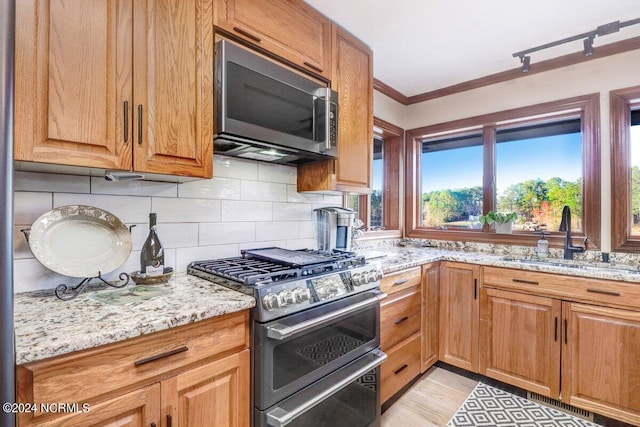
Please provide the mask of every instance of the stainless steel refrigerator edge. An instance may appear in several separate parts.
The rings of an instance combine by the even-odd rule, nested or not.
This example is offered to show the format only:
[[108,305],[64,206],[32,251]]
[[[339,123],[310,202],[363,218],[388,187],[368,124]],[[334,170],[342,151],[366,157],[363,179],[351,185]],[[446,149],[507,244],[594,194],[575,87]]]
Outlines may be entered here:
[[[0,229],[0,253],[1,257],[0,272],[0,375],[2,379],[1,398],[2,402],[15,402],[15,373],[13,315],[13,163],[13,122],[14,86],[15,0],[0,0],[0,160],[0,177],[3,181],[0,199],[0,204],[2,211],[2,225]],[[2,412],[0,414],[0,427],[15,427],[15,414]]]

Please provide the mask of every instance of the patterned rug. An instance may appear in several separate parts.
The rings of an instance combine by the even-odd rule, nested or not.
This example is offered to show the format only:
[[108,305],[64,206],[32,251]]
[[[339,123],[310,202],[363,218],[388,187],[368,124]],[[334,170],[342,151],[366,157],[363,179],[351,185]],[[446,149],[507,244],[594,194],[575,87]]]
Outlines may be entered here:
[[448,427],[478,427],[482,426],[493,427],[597,427],[597,424],[581,419],[549,407],[543,406],[524,398],[509,393],[482,383],[479,383],[461,407],[447,424]]

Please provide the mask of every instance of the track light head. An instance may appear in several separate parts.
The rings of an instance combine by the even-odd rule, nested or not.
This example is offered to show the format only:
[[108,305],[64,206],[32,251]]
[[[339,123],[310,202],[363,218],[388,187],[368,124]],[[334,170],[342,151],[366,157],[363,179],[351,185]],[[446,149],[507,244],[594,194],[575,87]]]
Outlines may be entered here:
[[585,39],[584,39],[583,43],[584,47],[583,54],[585,56],[592,56],[595,51],[595,50],[593,46],[593,37],[589,37]]
[[530,71],[530,56],[526,55],[521,55],[520,58],[520,60],[522,64],[521,70],[524,74],[525,73]]

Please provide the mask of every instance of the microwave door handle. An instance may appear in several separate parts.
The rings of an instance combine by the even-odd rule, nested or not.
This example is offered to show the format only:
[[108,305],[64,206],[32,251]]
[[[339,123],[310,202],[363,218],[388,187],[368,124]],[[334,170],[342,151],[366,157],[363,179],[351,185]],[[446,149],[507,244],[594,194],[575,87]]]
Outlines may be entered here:
[[276,427],[284,427],[294,420],[347,386],[373,369],[377,367],[387,360],[388,356],[378,349],[374,349],[366,360],[361,361],[352,367],[356,371],[345,373],[345,377],[341,379],[320,393],[310,398],[298,406],[291,409],[277,406],[270,410],[266,415],[268,425]]
[[331,101],[331,90],[328,86],[326,89],[325,104],[325,147],[328,152],[331,148],[330,127],[330,117],[331,111],[330,113]]
[[313,141],[317,141],[318,139],[317,124],[318,119],[317,114],[317,98],[314,94],[312,105],[312,137]]

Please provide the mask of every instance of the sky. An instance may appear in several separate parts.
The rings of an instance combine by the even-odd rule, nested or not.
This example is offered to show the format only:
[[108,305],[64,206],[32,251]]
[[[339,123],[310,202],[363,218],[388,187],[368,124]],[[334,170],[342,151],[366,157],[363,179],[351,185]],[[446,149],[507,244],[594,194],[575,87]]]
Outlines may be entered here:
[[[545,181],[553,177],[559,177],[568,181],[573,181],[582,176],[582,148],[581,133],[555,136],[501,143],[497,144],[496,161],[497,188],[499,194],[509,186],[526,180],[539,178]],[[422,192],[426,193],[434,190],[466,188],[476,186],[482,186],[482,146],[476,146],[450,151],[440,151],[423,156],[422,163],[423,175]]]

